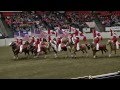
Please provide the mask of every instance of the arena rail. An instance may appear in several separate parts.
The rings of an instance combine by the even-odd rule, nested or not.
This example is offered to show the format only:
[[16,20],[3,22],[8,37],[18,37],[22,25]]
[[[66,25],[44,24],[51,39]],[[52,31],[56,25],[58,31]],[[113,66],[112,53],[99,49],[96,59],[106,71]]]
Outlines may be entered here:
[[120,71],[117,72],[105,74],[100,75],[92,76],[91,75],[82,77],[72,78],[70,79],[120,79]]

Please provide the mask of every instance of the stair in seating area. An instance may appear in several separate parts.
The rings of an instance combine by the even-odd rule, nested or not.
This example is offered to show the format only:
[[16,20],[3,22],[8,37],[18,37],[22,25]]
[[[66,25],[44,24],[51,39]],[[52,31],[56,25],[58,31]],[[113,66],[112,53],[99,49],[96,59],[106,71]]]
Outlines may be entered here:
[[5,22],[3,18],[1,18],[1,20],[2,22],[6,32],[9,38],[13,38],[13,32],[8,26]]

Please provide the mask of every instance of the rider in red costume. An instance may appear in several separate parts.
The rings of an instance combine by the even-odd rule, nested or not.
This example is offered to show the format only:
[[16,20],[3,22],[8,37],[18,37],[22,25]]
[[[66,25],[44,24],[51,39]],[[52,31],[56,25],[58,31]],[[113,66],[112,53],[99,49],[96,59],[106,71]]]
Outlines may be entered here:
[[115,34],[112,38],[112,40],[114,44],[115,46],[116,44],[116,48],[119,49],[119,44],[118,39],[116,35]]
[[97,35],[94,39],[94,43],[96,46],[96,50],[99,50],[99,47],[100,39]]
[[31,45],[34,45],[35,41],[35,38],[33,36],[30,42]]
[[79,44],[80,40],[78,36],[77,36],[75,40],[75,47],[78,51],[80,48]]
[[22,53],[23,46],[23,42],[22,37],[19,41],[18,45],[20,46],[20,51],[18,52]]

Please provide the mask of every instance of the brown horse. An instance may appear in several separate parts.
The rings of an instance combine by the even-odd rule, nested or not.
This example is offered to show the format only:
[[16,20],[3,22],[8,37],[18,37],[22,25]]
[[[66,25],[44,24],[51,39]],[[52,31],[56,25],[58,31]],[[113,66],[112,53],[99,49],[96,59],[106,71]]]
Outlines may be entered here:
[[86,51],[91,49],[90,48],[87,44],[80,44],[79,48],[81,49],[77,50],[76,48],[76,45],[74,44],[72,44],[72,50],[71,48],[72,53],[71,57],[75,57],[76,59],[76,54],[78,51],[82,51],[83,54],[86,53],[86,58],[88,55],[87,54],[88,52]]
[[96,58],[96,52],[101,51],[103,55],[103,52],[107,53],[106,52],[108,51],[106,47],[106,45],[100,44],[99,49],[100,50],[96,50],[96,45],[93,43],[91,43],[90,46],[92,49],[93,53],[93,57]]
[[69,56],[69,52],[71,52],[71,45],[73,44],[69,43],[69,39],[67,37],[63,37],[65,38],[62,38],[61,49],[62,50],[58,51],[58,47],[57,44],[51,42],[51,46],[54,52],[54,57],[57,58],[58,56],[58,52],[65,52],[66,54],[65,53],[66,56],[64,57],[68,57]]
[[[9,44],[12,48],[12,50],[14,54],[14,59],[18,59],[18,55],[20,52],[19,53],[20,49],[20,45],[19,47],[15,42],[12,42]],[[22,54],[24,51],[25,55],[28,54],[29,56],[29,50],[27,46],[28,46],[27,43],[28,45],[27,41],[23,46]]]
[[36,57],[38,57],[42,51],[45,55],[44,57],[45,59],[48,53],[49,51],[50,53],[50,43],[45,40],[47,39],[43,39],[43,41],[41,43],[40,47],[40,51],[38,52],[36,47],[35,46],[31,46],[32,49],[31,49],[35,56]]
[[[111,57],[112,51],[114,51],[116,55],[117,50],[120,50],[118,49],[117,49],[115,44],[110,40],[108,40],[107,45],[109,45],[109,57]],[[120,44],[119,45],[120,47]]]

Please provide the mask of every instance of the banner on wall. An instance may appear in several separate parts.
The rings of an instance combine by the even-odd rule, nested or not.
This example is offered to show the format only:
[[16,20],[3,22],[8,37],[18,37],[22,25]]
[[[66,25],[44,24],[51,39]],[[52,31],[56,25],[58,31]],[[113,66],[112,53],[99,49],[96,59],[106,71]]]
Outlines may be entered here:
[[120,26],[117,26],[113,27],[105,27],[105,31],[110,31],[111,30],[116,31],[120,31]]
[[90,32],[90,28],[83,28],[83,32]]

